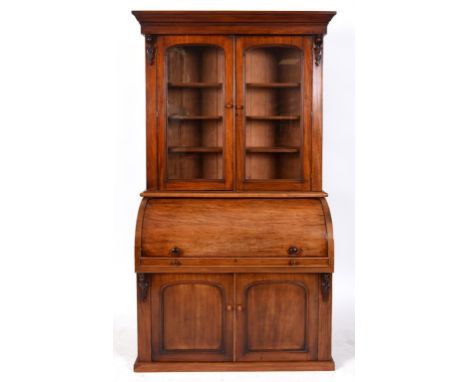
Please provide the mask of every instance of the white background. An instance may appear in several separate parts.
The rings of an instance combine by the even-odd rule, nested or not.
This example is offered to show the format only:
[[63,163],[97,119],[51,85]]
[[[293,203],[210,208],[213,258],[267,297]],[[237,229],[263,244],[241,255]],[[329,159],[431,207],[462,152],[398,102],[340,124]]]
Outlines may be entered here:
[[[357,381],[434,380],[466,381],[467,305],[465,272],[468,253],[466,242],[467,191],[467,30],[463,2],[352,1],[222,1],[172,1],[168,5],[150,1],[82,1],[74,3],[47,1],[3,1],[0,7],[0,327],[0,379],[5,381],[162,380],[253,380],[320,381],[328,380]],[[325,41],[324,189],[329,192],[336,237],[336,266],[334,299],[334,355],[339,369],[333,373],[288,373],[132,374],[131,367],[135,353],[135,298],[132,251],[138,194],[144,187],[144,82],[143,39],[130,9],[253,9],[338,10]],[[353,343],[353,261],[354,178],[356,182],[356,352],[357,366],[354,378]],[[356,163],[354,167],[353,90],[354,29],[356,33]]]
[[[352,375],[354,368],[354,32],[350,13],[345,9],[331,22],[325,42],[324,125],[324,188],[330,195],[329,200],[334,226],[336,261],[336,271],[334,278],[333,326],[334,330],[333,354],[338,370],[337,375]],[[116,234],[119,243],[114,254],[116,259],[114,294],[117,298],[114,307],[114,369],[119,381],[138,380],[146,377],[133,374],[132,366],[136,356],[136,313],[135,276],[132,269],[135,221],[140,200],[137,193],[145,188],[145,134],[144,111],[145,107],[144,56],[144,39],[141,35],[139,22],[127,11],[119,24],[119,33],[122,37],[118,59],[120,75],[122,79],[124,105],[121,110],[123,121],[119,132],[118,153],[118,166],[116,196],[117,203]],[[221,378],[213,373],[192,374],[190,378],[202,381]],[[270,373],[255,374],[256,380],[267,380],[272,377]],[[295,378],[302,380],[310,379],[310,373],[296,373]],[[147,2],[140,2],[139,6],[133,9],[151,9]],[[221,377],[228,380],[240,378],[236,373]],[[175,381],[181,375],[167,375]],[[166,9],[174,8],[174,4],[170,4]],[[308,9],[315,9],[309,5]]]

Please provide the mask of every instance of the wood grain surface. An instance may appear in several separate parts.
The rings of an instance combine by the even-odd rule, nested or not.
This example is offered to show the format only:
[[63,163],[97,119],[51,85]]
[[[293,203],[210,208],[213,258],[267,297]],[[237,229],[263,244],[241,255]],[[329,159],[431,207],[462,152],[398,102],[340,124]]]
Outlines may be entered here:
[[170,249],[176,247],[181,249],[181,258],[194,257],[288,257],[288,249],[294,245],[300,249],[299,257],[327,257],[327,242],[325,220],[321,203],[316,199],[225,199],[221,200],[211,199],[149,199],[144,214],[142,229],[142,256],[171,257]]

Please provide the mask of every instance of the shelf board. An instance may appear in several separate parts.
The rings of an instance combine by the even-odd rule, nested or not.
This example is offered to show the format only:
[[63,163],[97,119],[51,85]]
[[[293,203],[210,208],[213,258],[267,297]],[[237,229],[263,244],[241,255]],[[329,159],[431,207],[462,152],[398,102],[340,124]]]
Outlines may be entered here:
[[222,147],[197,147],[179,146],[175,146],[173,147],[169,147],[169,152],[174,153],[222,153],[223,149]]
[[249,115],[245,117],[250,120],[268,120],[287,121],[292,121],[297,120],[301,117],[297,115],[281,116],[276,115],[258,116],[253,116]]
[[194,116],[176,115],[169,115],[169,117],[168,118],[172,120],[218,120],[222,119],[222,116],[221,115],[213,116]]
[[327,193],[323,191],[299,192],[280,192],[276,191],[260,192],[242,192],[220,191],[176,191],[168,192],[152,190],[147,190],[139,194],[143,197],[158,198],[307,198],[328,197]]
[[221,87],[223,83],[219,82],[168,82],[168,86],[170,87],[179,88],[214,88]]
[[297,147],[247,147],[246,150],[249,153],[297,153],[299,152],[299,148]]
[[300,83],[298,82],[273,82],[269,83],[265,82],[266,83],[246,83],[246,86],[252,88],[295,88],[300,87]]

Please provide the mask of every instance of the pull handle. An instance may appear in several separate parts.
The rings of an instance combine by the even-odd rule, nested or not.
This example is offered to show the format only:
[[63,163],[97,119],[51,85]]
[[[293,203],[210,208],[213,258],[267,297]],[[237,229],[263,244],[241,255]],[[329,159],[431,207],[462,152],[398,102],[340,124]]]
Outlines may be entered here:
[[181,250],[181,249],[177,247],[174,247],[169,250],[169,254],[172,256],[180,256],[182,251]]
[[295,266],[298,265],[297,261],[295,259],[291,259],[289,262],[290,267],[291,266]]
[[291,256],[298,256],[302,251],[302,249],[295,246],[290,246],[287,251],[288,255]]
[[181,262],[179,260],[175,259],[173,260],[171,260],[170,265],[176,266],[180,266],[181,264]]
[[235,108],[237,110],[243,110],[244,106],[242,105],[236,105]]

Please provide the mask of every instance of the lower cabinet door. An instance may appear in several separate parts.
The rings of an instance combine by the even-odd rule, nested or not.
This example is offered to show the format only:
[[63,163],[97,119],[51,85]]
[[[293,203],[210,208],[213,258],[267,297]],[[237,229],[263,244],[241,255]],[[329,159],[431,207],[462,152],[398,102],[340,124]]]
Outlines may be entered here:
[[210,274],[155,274],[151,285],[152,353],[152,361],[232,361],[233,321],[234,317],[233,302],[234,296],[232,275]]
[[318,345],[318,276],[314,274],[238,274],[236,280],[236,357],[238,361],[301,361],[317,359]]

